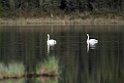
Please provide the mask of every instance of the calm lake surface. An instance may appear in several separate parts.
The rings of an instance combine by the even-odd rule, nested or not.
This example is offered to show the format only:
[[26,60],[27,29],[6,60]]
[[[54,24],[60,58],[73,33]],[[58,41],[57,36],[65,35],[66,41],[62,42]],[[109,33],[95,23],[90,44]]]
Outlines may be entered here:
[[[24,64],[25,67],[27,72],[36,72],[35,68],[38,63],[38,62],[42,62],[47,56],[54,56],[58,58],[62,72],[59,78],[54,79],[50,78],[23,78],[15,80],[4,80],[0,81],[0,83],[123,83],[124,81],[124,30],[124,26],[120,25],[121,26],[117,25],[116,26],[112,25],[108,26],[109,25],[101,26],[103,25],[98,26],[94,25],[80,26],[72,25],[74,26],[28,26],[24,27],[16,26],[4,26],[0,27],[0,63],[3,63],[7,65],[12,62],[17,63],[19,62]],[[50,35],[51,38],[56,40],[57,42],[56,46],[48,47],[46,42],[47,40],[47,34],[51,34]],[[98,44],[91,46],[92,45],[87,45],[86,40],[87,42],[87,32],[90,36],[90,38],[94,38],[98,40]],[[48,80],[52,80],[53,81],[48,81]]]

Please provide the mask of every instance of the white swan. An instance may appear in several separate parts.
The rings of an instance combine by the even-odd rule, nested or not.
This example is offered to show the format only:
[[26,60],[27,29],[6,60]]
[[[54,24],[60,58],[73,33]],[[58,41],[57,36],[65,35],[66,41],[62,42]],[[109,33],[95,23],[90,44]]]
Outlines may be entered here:
[[47,45],[52,46],[53,46],[57,43],[56,40],[50,39],[50,35],[48,33],[47,36]]
[[88,38],[87,39],[87,44],[94,45],[98,43],[98,40],[94,39],[89,39],[89,34],[87,34]]

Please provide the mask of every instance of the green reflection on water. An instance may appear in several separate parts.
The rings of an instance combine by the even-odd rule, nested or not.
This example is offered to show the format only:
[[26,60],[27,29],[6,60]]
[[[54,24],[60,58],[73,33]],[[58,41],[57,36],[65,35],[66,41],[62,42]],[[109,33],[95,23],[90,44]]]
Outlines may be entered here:
[[19,79],[11,79],[5,80],[1,80],[0,83],[26,83],[25,79],[21,79],[23,78]]
[[14,79],[0,80],[0,83],[58,83],[58,78],[54,77],[40,77],[36,78],[24,78]]
[[[122,83],[124,82],[123,77],[124,79],[124,70],[123,66],[124,60],[124,51],[123,53],[124,47],[124,31],[123,26],[95,26],[91,25],[93,26],[75,26],[57,27],[57,31],[53,31],[55,32],[50,36],[52,36],[57,40],[57,44],[53,50],[51,49],[49,54],[52,54],[53,51],[56,56],[61,56],[60,64],[63,65],[63,69],[61,77],[62,78],[62,82],[61,83],[109,83]],[[13,29],[15,30],[0,30],[0,56],[1,54],[0,58],[4,63],[8,63],[11,61],[17,61],[24,62],[24,64],[25,68],[28,73],[35,73],[35,69],[37,65],[38,64],[42,64],[43,62],[43,58],[46,57],[46,48],[47,50],[46,41],[46,34],[50,32],[49,27],[40,28],[36,29],[28,27],[28,29],[26,28],[22,28],[19,30]],[[91,34],[90,38],[94,37],[98,39],[98,41],[99,39],[98,48],[89,51],[87,55],[86,48],[86,33],[87,33]],[[53,30],[55,30],[54,27]]]

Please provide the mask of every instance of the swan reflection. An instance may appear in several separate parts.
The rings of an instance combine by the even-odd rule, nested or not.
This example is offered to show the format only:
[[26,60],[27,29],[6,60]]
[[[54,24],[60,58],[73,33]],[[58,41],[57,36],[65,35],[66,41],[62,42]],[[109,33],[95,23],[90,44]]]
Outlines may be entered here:
[[48,45],[47,46],[47,52],[49,55],[50,51],[50,50],[54,50],[54,46]]
[[89,49],[95,49],[97,45],[98,44],[93,44],[87,43],[87,52],[89,52]]

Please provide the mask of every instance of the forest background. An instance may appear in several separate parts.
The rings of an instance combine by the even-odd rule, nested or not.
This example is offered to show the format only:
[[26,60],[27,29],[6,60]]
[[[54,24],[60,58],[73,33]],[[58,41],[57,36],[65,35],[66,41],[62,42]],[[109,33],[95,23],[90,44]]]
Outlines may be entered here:
[[100,18],[119,19],[123,20],[124,18],[124,0],[0,0],[0,18],[47,18],[52,17],[62,19],[66,19],[64,18],[69,17],[68,19],[76,19],[81,18],[79,19]]

